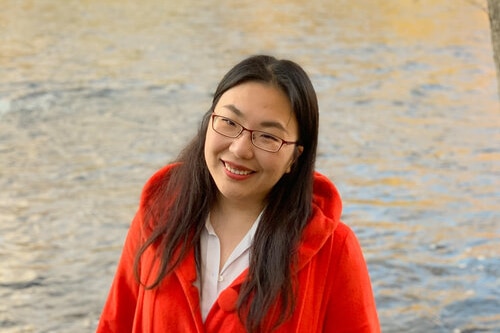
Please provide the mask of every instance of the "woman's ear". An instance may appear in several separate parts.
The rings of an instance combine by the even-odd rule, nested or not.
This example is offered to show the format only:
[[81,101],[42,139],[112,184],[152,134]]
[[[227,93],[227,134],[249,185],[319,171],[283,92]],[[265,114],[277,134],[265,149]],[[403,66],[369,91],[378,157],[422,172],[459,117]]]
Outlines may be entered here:
[[302,153],[304,149],[304,147],[299,145],[295,148],[293,157],[290,162],[286,171],[286,173],[290,173],[293,165],[295,163]]
[[295,156],[293,161],[295,164],[295,162],[300,156],[303,152],[304,148],[303,146],[299,145],[297,147],[296,145]]

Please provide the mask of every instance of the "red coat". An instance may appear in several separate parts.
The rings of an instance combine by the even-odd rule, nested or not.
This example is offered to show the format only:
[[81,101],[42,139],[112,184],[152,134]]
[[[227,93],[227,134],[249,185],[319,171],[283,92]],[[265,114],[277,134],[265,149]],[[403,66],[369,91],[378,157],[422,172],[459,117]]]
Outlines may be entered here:
[[[341,203],[339,195],[333,184],[323,175],[315,173],[313,215],[311,220],[305,229],[298,252],[298,292],[295,311],[292,318],[280,326],[275,332],[302,332],[306,333],[323,332],[380,332],[374,299],[366,264],[358,240],[350,228],[340,221]],[[96,333],[150,333],[155,332],[178,333],[234,333],[246,332],[239,319],[235,306],[239,289],[247,274],[247,270],[221,293],[208,315],[204,324],[201,316],[198,289],[192,284],[196,279],[196,269],[193,250],[183,261],[162,283],[157,289],[145,290],[135,279],[133,273],[133,262],[137,247],[141,239],[142,217],[146,191],[142,192],[141,204],[128,233],[110,292],[97,329]],[[148,181],[145,188],[156,185],[158,181],[172,166],[166,166]],[[140,272],[142,281],[151,281],[155,276],[154,269]],[[152,264],[154,253],[148,249],[142,259]]]

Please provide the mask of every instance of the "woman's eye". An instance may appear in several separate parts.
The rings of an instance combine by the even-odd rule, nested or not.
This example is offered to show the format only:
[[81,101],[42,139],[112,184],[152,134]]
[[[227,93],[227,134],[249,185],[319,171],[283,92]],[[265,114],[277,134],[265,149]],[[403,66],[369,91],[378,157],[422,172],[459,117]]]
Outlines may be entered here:
[[230,119],[226,118],[221,118],[221,119],[225,124],[225,125],[233,127],[235,127],[238,125],[235,122]]
[[268,141],[279,142],[280,140],[280,139],[270,134],[264,133],[260,133],[262,134],[259,134],[260,139]]

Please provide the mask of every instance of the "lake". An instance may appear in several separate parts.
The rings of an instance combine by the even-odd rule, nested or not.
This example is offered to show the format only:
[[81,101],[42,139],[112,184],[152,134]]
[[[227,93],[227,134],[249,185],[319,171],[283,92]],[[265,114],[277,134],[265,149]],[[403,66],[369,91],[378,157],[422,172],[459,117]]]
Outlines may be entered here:
[[127,229],[136,209],[141,188],[152,173],[173,158],[194,133],[203,113],[210,107],[211,95],[222,75],[239,60],[251,54],[266,53],[296,61],[310,74],[320,102],[320,141],[316,168],[334,180],[344,199],[343,220],[354,229],[360,240],[368,263],[383,332],[500,332],[500,145],[500,112],[486,1],[434,0],[236,1],[114,1],[0,0],[0,267],[0,331],[5,333],[52,332],[93,332],[109,289]]

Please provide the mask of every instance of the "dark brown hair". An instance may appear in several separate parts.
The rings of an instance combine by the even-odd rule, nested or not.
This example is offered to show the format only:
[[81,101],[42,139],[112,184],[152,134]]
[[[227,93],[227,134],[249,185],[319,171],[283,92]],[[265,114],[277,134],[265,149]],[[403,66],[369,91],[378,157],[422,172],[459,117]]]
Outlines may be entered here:
[[289,173],[284,174],[267,196],[267,205],[255,234],[251,248],[249,274],[241,289],[237,305],[240,316],[249,332],[260,331],[264,319],[275,304],[279,304],[279,317],[274,326],[278,326],[292,314],[295,304],[293,277],[296,249],[303,230],[311,213],[313,178],[318,136],[318,105],[315,91],[308,76],[300,66],[290,60],[278,60],[272,56],[259,55],[247,58],[236,65],[223,77],[215,92],[211,107],[204,116],[197,134],[177,158],[178,166],[172,169],[167,178],[149,194],[145,222],[152,228],[148,238],[138,251],[134,267],[138,280],[140,259],[146,248],[154,247],[160,261],[160,267],[157,279],[146,288],[155,288],[182,260],[190,249],[194,248],[199,269],[199,245],[200,235],[209,212],[215,201],[218,190],[208,170],[204,157],[205,138],[211,114],[220,98],[228,90],[245,82],[254,81],[272,84],[282,90],[288,96],[299,127],[299,143],[304,149]]

